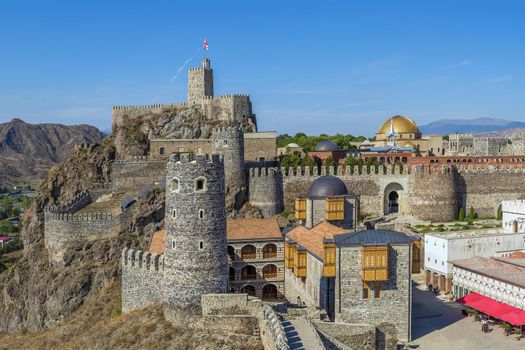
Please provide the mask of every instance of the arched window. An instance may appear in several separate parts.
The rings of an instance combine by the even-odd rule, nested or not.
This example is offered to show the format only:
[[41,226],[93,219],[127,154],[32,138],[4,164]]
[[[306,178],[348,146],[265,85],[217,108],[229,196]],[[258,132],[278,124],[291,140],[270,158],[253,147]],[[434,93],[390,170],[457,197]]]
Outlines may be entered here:
[[246,245],[242,247],[241,252],[241,259],[255,259],[256,257],[256,250],[255,246],[251,245]]
[[174,178],[173,178],[171,182],[171,191],[174,192],[179,192],[180,185],[179,180],[180,179]]
[[254,286],[250,285],[245,285],[247,286],[243,286],[240,291],[241,293],[245,293],[249,295],[250,296],[255,296],[256,294],[256,290]]
[[235,279],[235,269],[233,267],[229,267],[229,279],[230,281],[234,281]]
[[263,267],[263,278],[267,279],[268,278],[273,278],[277,277],[277,266],[273,264],[268,264]]
[[244,280],[253,280],[257,279],[257,273],[255,267],[251,265],[246,265],[242,267],[241,272],[241,279]]
[[271,243],[267,244],[263,247],[263,258],[273,258],[277,256],[277,247],[275,244]]
[[235,260],[235,251],[233,247],[229,245],[228,244],[227,252],[228,250],[228,255],[231,260]]
[[267,300],[274,300],[278,298],[278,293],[277,288],[275,285],[271,284],[268,284],[264,286],[262,290],[262,299]]

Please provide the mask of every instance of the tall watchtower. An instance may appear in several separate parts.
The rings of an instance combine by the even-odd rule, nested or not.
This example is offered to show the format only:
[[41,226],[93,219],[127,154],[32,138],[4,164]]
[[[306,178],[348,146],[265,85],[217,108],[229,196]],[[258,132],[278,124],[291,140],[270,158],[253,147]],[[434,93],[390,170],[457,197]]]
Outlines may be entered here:
[[199,101],[204,97],[213,96],[213,71],[211,68],[211,63],[208,58],[204,58],[201,67],[195,68],[190,68],[188,75],[188,102],[191,103]]
[[245,198],[231,198],[232,195],[238,197],[238,194],[246,192],[246,176],[244,158],[244,134],[241,126],[237,126],[225,127],[214,129],[212,133],[212,153],[217,154],[223,159],[224,166],[227,201],[228,206],[234,205],[236,207],[243,204]]
[[224,182],[224,166],[217,155],[212,155],[211,161],[199,156],[194,160],[189,154],[172,154],[167,164],[166,185],[166,206],[165,225],[166,229],[163,286],[164,299],[168,304],[184,307],[200,304],[201,295],[208,293],[226,293],[228,289],[228,280],[226,222]]

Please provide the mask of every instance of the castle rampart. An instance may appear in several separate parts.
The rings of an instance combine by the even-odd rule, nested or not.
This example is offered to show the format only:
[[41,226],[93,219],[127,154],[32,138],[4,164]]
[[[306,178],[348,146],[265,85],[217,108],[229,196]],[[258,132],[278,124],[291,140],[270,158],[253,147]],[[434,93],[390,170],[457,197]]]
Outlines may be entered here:
[[258,207],[265,218],[273,216],[283,211],[283,182],[281,170],[277,168],[249,168],[249,193],[250,203],[255,206]]
[[164,263],[164,259],[163,255],[125,248],[122,253],[122,311],[126,313],[135,309],[142,308],[162,300],[162,290],[161,286]]
[[113,192],[119,192],[137,189],[146,184],[160,184],[165,179],[166,167],[166,162],[161,160],[150,160],[146,157],[134,157],[130,160],[113,162],[111,175],[112,177],[112,186]]

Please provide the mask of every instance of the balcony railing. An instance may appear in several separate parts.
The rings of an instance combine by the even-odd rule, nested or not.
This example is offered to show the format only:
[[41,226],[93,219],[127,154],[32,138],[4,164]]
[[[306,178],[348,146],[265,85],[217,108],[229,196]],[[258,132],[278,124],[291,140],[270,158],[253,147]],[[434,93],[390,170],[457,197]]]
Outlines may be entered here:
[[273,258],[277,257],[277,252],[264,252],[263,254],[263,258]]
[[257,275],[255,274],[243,274],[245,275],[241,275],[241,279],[244,280],[252,280],[256,279]]
[[241,254],[241,259],[245,260],[246,259],[256,259],[256,253],[251,253],[249,254]]
[[277,272],[265,272],[267,273],[263,273],[263,278],[276,278],[277,276]]

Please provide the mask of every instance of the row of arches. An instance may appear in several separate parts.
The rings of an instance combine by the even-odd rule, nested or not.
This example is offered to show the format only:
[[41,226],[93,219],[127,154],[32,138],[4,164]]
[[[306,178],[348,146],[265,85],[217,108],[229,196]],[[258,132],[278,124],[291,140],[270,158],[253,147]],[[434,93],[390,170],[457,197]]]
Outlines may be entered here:
[[[257,259],[257,249],[254,245],[249,244],[242,246],[240,254],[240,259],[244,260],[251,259]],[[277,248],[276,244],[270,243],[264,245],[262,249],[262,258],[273,258],[277,257]],[[228,248],[228,254],[231,260],[236,260],[237,256],[233,247],[229,245]]]
[[[262,275],[260,276],[258,275],[257,270],[253,265],[246,265],[241,268],[240,273],[240,280],[252,280],[261,279],[258,277],[262,277],[263,279],[276,278],[278,273],[278,267],[274,264],[268,264],[263,267],[262,271]],[[237,280],[236,271],[233,267],[229,267],[229,278],[231,282]]]
[[[277,287],[273,284],[267,284],[263,286],[262,291],[262,299],[265,300],[274,300],[279,298],[279,295]],[[256,295],[256,287],[252,285],[244,285],[244,286],[240,288],[240,293],[245,293],[251,296],[255,297]]]

